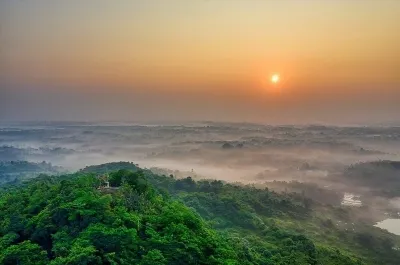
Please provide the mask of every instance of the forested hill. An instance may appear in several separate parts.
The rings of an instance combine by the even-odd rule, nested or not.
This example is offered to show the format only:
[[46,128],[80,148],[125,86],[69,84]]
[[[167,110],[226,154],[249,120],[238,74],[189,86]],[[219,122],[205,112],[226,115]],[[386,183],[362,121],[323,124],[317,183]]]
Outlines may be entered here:
[[[400,253],[392,248],[398,243],[395,238],[377,228],[367,232],[361,231],[344,234],[332,224],[333,220],[317,216],[313,202],[296,194],[278,194],[271,191],[225,184],[219,181],[194,181],[190,178],[178,180],[171,176],[156,175],[147,170],[142,170],[132,163],[114,163],[95,167],[89,167],[74,174],[61,176],[42,176],[19,185],[11,186],[0,193],[0,264],[146,264],[150,265],[173,264],[302,264],[325,265],[380,264],[398,264]],[[108,171],[111,188],[105,188],[105,183],[97,176]],[[333,218],[336,212],[333,208],[329,217]],[[347,212],[340,211],[341,219]]]

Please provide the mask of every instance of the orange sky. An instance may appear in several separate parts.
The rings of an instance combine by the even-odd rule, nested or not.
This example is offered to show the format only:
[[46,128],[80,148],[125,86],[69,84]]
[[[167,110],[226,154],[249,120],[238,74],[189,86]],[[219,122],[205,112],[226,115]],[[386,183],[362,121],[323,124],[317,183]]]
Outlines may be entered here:
[[[29,1],[4,1],[0,3],[1,43],[0,64],[3,87],[45,87],[50,90],[95,91],[101,90],[125,93],[151,90],[155,93],[192,93],[223,93],[257,97],[272,96],[276,91],[289,102],[300,98],[306,106],[313,96],[320,94],[336,94],[338,103],[345,97],[355,97],[361,93],[373,97],[384,92],[391,98],[399,95],[400,71],[400,1],[378,0],[351,1],[307,0],[260,1],[192,0],[107,1],[103,0],[81,1],[76,0],[58,1],[33,0]],[[272,73],[279,73],[282,81],[278,88],[272,87],[269,81]]]

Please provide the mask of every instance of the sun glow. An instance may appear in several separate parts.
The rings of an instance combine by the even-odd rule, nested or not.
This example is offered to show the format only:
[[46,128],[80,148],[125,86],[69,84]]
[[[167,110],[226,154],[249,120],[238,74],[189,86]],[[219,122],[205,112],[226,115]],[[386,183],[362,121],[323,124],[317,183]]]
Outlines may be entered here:
[[271,76],[271,82],[275,84],[279,82],[280,78],[278,74],[275,74]]

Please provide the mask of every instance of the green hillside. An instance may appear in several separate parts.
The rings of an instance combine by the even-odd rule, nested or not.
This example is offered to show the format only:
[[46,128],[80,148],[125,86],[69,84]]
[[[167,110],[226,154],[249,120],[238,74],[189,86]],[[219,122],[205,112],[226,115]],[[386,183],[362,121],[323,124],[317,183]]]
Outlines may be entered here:
[[[398,244],[398,238],[366,224],[360,224],[356,231],[343,232],[345,228],[334,225],[336,220],[350,218],[347,210],[325,207],[297,194],[279,194],[271,191],[225,184],[219,181],[194,181],[190,178],[177,180],[171,176],[161,176],[138,168],[132,163],[114,163],[89,167],[75,174],[60,176],[43,176],[9,187],[0,193],[0,264],[155,264],[283,264],[343,265],[362,264],[398,264],[400,253],[392,248]],[[109,172],[110,188],[106,188],[98,174]]]

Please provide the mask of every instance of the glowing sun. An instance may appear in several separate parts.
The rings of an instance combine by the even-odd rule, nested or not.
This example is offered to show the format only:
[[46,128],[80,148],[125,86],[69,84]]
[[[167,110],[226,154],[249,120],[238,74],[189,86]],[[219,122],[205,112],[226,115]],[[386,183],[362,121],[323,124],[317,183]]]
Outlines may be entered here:
[[279,82],[280,78],[281,77],[277,74],[273,74],[271,77],[271,82],[275,84],[277,84]]

